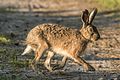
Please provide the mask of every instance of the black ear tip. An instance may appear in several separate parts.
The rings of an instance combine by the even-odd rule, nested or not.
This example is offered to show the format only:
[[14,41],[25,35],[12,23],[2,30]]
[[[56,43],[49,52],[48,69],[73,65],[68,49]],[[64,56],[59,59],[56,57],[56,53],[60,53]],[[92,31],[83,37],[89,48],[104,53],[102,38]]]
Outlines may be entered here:
[[86,8],[84,11],[88,11]]
[[88,10],[86,9],[82,12],[84,13],[88,13]]
[[87,9],[86,8],[83,12],[82,10],[83,15],[89,15],[89,13]]

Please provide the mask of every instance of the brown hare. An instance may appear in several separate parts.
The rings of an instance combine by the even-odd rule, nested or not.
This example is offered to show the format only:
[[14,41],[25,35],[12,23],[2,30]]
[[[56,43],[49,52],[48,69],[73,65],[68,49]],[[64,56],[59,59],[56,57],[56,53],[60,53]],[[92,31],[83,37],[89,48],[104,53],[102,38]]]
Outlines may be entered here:
[[66,62],[67,58],[71,58],[72,59],[79,64],[83,66],[84,70],[85,71],[92,70],[96,70],[93,67],[80,57],[80,56],[86,48],[88,43],[91,41],[97,41],[100,37],[99,33],[97,29],[93,24],[92,26],[92,22],[97,12],[97,11],[96,7],[91,13],[87,12],[89,11],[85,9],[82,14],[81,19],[83,23],[83,25],[81,29],[80,30],[78,29],[69,28],[61,25],[55,24],[49,24],[51,23],[39,25],[32,29],[28,34],[26,40],[27,46],[22,55],[24,55],[32,51],[32,49],[35,53],[35,57],[33,61],[33,63],[34,63],[38,62],[41,56],[44,52],[48,52],[47,58],[45,62],[45,67],[50,71],[52,71],[52,67],[50,65],[51,59],[55,53],[59,54],[64,56],[62,60],[61,67],[65,67],[64,66]]

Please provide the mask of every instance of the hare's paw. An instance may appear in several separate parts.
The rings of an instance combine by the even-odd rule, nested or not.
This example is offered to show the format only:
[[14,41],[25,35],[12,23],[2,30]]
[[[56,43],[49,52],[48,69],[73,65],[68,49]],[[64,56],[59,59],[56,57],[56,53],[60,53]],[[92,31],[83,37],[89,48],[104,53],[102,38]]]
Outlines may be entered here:
[[53,68],[49,65],[51,64],[44,64],[47,69],[51,72],[53,71]]
[[37,71],[37,67],[36,64],[31,63],[30,65],[30,69],[31,67],[33,71]]
[[95,68],[90,65],[89,64],[88,71],[95,71]]
[[91,71],[95,71],[95,68],[88,64],[86,65],[84,65],[83,69],[84,67],[84,72]]
[[52,70],[63,69],[65,65],[61,63],[62,64],[56,65],[52,68],[54,69]]

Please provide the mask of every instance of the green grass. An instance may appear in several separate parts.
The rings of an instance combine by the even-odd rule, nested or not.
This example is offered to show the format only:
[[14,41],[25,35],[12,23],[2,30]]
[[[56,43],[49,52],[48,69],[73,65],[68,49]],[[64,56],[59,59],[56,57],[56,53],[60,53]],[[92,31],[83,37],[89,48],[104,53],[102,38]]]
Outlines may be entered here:
[[9,9],[9,8],[0,7],[0,13],[12,13],[16,12],[11,9],[15,9],[13,8]]
[[0,35],[0,43],[7,44],[11,42],[11,41],[8,37],[4,35]]
[[103,7],[107,9],[111,9],[120,8],[120,0],[95,0],[103,6]]

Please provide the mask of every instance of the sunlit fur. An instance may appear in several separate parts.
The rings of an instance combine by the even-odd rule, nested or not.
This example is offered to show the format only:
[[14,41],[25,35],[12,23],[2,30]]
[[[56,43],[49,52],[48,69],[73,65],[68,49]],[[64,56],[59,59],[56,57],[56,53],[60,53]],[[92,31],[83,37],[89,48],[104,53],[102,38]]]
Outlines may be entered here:
[[[43,53],[47,51],[48,52],[48,56],[45,62],[45,67],[50,71],[52,71],[52,68],[50,66],[51,58],[53,57],[54,53],[56,53],[64,56],[62,62],[63,60],[63,64],[61,65],[64,65],[68,57],[72,59],[79,64],[83,66],[84,70],[84,71],[93,70],[94,70],[94,68],[79,56],[84,52],[85,48],[86,50],[87,44],[91,41],[95,41],[99,39],[100,37],[99,33],[98,32],[96,27],[91,24],[85,24],[86,23],[87,23],[89,15],[87,10],[86,9],[83,13],[82,20],[84,25],[82,27],[79,31],[79,29],[75,29],[63,26],[64,25],[52,24],[48,23],[46,24],[42,24],[37,26],[30,31],[27,36],[26,41],[27,45],[31,46],[33,50],[35,53],[35,57],[33,61],[32,61],[33,63],[38,62],[38,61]],[[92,13],[93,17],[89,17],[92,18],[89,20],[93,20],[93,19],[97,11],[95,8]],[[89,22],[92,23],[92,21]],[[23,53],[25,53],[24,51]],[[25,50],[26,52],[26,49]]]

